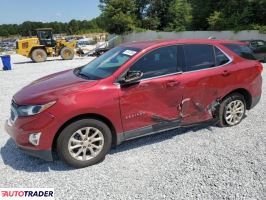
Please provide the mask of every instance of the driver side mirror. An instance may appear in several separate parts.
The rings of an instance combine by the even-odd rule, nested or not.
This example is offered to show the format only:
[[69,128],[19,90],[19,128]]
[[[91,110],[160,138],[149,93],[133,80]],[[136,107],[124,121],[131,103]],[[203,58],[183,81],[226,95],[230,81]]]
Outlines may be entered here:
[[118,82],[123,86],[134,84],[139,82],[143,75],[143,72],[139,71],[128,71],[125,77],[121,78]]

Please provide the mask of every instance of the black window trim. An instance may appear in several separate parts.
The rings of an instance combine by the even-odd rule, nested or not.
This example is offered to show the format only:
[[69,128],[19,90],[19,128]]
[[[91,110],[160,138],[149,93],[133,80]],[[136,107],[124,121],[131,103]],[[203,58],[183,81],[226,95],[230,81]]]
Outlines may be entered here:
[[[229,60],[228,62],[222,65],[216,66],[211,68],[207,68],[198,70],[190,71],[184,71],[184,68],[186,68],[186,64],[184,52],[184,50],[182,47],[183,53],[183,59],[182,61],[184,66],[181,67],[181,71],[173,73],[161,75],[153,77],[142,79],[141,78],[140,82],[153,79],[159,78],[176,75],[185,73],[183,74],[198,72],[198,71],[215,69],[221,67],[222,67],[229,64],[233,62],[233,58],[232,58],[223,50],[219,47],[213,44],[205,44],[208,45],[212,45],[214,51],[214,47],[218,48]],[[115,85],[120,85],[117,81],[121,79],[121,77],[125,76],[125,75],[132,65],[133,65],[140,59],[147,54],[157,49],[164,47],[173,46],[177,46],[179,45],[183,47],[187,43],[180,43],[178,44],[171,44],[162,46],[155,48],[150,51],[149,51],[144,54],[133,63],[123,72],[122,72],[114,82]],[[190,43],[193,44],[202,44],[200,43]]]
[[[133,63],[123,72],[121,73],[115,81],[114,83],[120,85],[118,82],[118,80],[120,80],[134,64],[138,61],[143,57],[149,53],[150,53],[158,49],[166,47],[175,46],[176,46],[176,49],[178,45],[184,46],[183,45],[185,44],[166,44],[168,45],[164,45],[157,47],[156,46],[153,50],[152,48],[151,50],[146,52]],[[175,71],[177,72],[162,75],[151,77],[143,79],[140,80],[140,82],[153,79],[158,78],[170,76],[181,74],[183,73],[183,65],[181,68],[181,71]],[[178,66],[176,66],[176,70],[178,70]],[[184,61],[184,57],[182,61],[183,63]]]
[[[208,45],[214,46],[213,47],[214,55],[215,57],[215,54],[214,47],[218,48],[229,60],[228,62],[221,65],[220,65],[213,67],[202,69],[190,71],[183,71],[183,73],[188,74],[186,73],[191,73],[200,71],[205,70],[210,70],[222,67],[229,64],[233,62],[233,58],[232,58],[224,51],[219,47],[213,44],[208,44],[194,43],[190,43],[193,44]],[[186,63],[184,67],[186,70],[187,65],[186,67]],[[215,58],[215,63],[216,61],[216,56]],[[186,44],[189,45],[191,44]]]

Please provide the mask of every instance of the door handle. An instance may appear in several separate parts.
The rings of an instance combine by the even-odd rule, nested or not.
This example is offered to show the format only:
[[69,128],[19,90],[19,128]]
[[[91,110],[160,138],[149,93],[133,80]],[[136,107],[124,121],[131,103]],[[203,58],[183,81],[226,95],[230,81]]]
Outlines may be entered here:
[[166,87],[172,87],[177,86],[181,83],[180,82],[175,80],[171,80],[166,82]]
[[230,75],[230,72],[228,70],[224,70],[222,74],[224,75],[222,76],[226,76]]

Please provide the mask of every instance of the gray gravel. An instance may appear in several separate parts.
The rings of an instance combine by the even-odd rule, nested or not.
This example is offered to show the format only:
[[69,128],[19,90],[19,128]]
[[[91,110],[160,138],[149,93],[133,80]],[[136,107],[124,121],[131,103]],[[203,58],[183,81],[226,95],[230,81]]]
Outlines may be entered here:
[[[9,113],[9,104],[12,96],[19,88],[44,75],[57,71],[81,65],[88,62],[90,58],[83,60],[78,58],[72,61],[61,61],[57,60],[39,64],[27,63],[28,60],[16,55],[12,57],[13,62],[18,61],[13,66],[15,70],[8,72],[0,71],[0,146],[1,150],[0,169],[0,187],[54,187],[56,199],[169,199],[266,199],[266,107],[265,103],[266,93],[266,85],[263,86],[264,90],[260,103],[252,110],[248,112],[246,117],[241,124],[231,128],[203,127],[180,129],[142,138],[124,143],[111,151],[102,163],[83,169],[72,169],[60,161],[47,162],[25,155],[17,149],[4,130],[3,124]],[[264,70],[263,74],[264,78],[266,74]]]

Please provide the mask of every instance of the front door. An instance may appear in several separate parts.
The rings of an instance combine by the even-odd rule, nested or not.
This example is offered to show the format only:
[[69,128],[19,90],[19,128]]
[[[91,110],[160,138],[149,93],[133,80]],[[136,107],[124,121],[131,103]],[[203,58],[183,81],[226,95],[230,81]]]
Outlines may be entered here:
[[122,123],[125,132],[139,130],[140,134],[145,128],[150,131],[155,131],[161,129],[166,129],[178,125],[180,119],[179,106],[182,100],[182,90],[181,86],[182,78],[181,68],[182,62],[179,58],[178,54],[179,48],[178,46],[169,46],[165,47],[161,47],[146,54],[130,67],[130,71],[142,71],[143,75],[142,80],[137,84],[126,87],[120,87],[120,103]]

